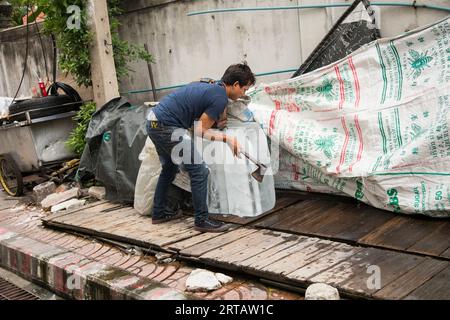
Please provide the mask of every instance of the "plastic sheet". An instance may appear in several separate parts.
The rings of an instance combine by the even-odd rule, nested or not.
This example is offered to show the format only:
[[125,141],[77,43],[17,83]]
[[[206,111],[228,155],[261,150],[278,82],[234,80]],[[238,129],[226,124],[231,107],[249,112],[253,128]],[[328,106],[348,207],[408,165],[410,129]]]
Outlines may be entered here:
[[0,120],[9,116],[9,106],[13,100],[12,98],[6,97],[0,97]]
[[268,170],[261,183],[252,177],[251,173],[257,169],[257,166],[242,155],[240,159],[234,158],[228,145],[221,142],[207,142],[205,146],[204,150],[210,149],[216,151],[215,158],[227,161],[210,162],[206,162],[211,170],[208,199],[208,208],[211,213],[232,214],[243,217],[253,217],[270,210],[275,206],[275,192],[274,181],[270,166],[270,155],[266,137],[264,133],[257,123],[253,122],[243,122],[236,120],[228,119],[227,135],[235,136],[245,151],[259,162],[267,166]]
[[[450,217],[450,90],[450,17],[438,22],[398,37],[378,40],[361,48],[350,55],[332,64],[295,78],[270,84],[262,84],[247,94],[253,99],[249,107],[269,138],[280,145],[285,151],[281,156],[280,174],[277,178],[277,187],[301,189],[315,188],[317,192],[344,193],[376,207],[396,212],[421,214],[436,217]],[[302,178],[309,181],[302,183]]]
[[[231,214],[243,217],[253,217],[272,209],[275,204],[275,192],[273,175],[267,174],[261,183],[255,180],[250,174],[257,169],[256,165],[250,162],[246,158],[236,159],[232,154],[228,145],[222,142],[213,142],[206,140],[202,140],[203,159],[210,170],[208,185],[208,209],[210,213]],[[141,153],[140,158],[142,162],[136,182],[134,208],[142,214],[149,214],[150,212],[157,181],[160,171],[160,163],[152,141],[148,138],[146,144]],[[228,124],[227,134],[235,136],[248,153],[270,168],[270,156],[266,136],[257,123],[253,122],[244,123],[238,120],[229,119]],[[175,185],[187,191],[191,192],[189,175],[182,170],[177,176],[174,182]]]
[[134,207],[141,215],[151,215],[151,209],[152,207],[154,194],[158,180],[161,171],[161,167],[156,149],[150,138],[147,138],[143,149],[139,156],[141,164],[136,181],[134,203]]

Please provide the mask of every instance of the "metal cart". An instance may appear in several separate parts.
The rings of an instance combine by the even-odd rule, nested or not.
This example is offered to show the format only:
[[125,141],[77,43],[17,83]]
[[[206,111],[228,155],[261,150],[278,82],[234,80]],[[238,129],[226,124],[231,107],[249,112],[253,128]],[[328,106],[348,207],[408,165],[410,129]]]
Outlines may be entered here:
[[29,174],[37,173],[48,177],[47,173],[68,159],[72,159],[77,156],[66,148],[65,143],[76,124],[73,118],[77,111],[73,110],[68,112],[53,114],[53,115],[32,119],[32,111],[25,112],[20,116],[25,116],[25,120],[0,124],[0,182],[4,190],[11,196],[19,196],[23,194],[24,182],[24,177]]

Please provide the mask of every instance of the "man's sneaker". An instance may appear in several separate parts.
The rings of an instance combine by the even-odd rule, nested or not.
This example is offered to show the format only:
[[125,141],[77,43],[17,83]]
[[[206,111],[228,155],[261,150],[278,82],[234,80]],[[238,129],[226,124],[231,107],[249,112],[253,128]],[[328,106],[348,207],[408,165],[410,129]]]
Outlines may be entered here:
[[202,232],[223,232],[228,230],[230,226],[224,223],[218,221],[207,219],[205,219],[205,220],[199,223],[195,223],[194,229],[197,231]]
[[158,224],[166,222],[172,220],[177,219],[182,217],[182,215],[183,215],[181,210],[176,211],[178,212],[172,213],[166,212],[161,216],[156,217],[152,216],[152,224]]

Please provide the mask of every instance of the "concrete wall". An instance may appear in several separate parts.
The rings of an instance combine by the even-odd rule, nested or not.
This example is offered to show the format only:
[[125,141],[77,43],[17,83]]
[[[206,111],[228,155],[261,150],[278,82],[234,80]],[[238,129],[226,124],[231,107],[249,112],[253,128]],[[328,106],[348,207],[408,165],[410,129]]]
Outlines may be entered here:
[[[23,66],[25,61],[26,43],[26,28],[22,27],[18,27],[0,32],[0,96],[6,96],[13,97],[19,85],[23,70]],[[38,75],[44,78],[45,74],[44,61],[42,50],[36,30],[36,26],[33,24],[29,26],[29,53],[26,71],[22,87],[17,96],[23,96],[32,95],[30,90],[32,86],[38,86]],[[52,70],[51,57],[53,52],[52,47],[51,40],[47,38],[43,38],[44,48],[48,65],[48,71],[51,76]]]
[[[119,17],[123,24],[120,30],[121,37],[131,42],[141,44],[147,43],[156,61],[153,68],[157,88],[186,83],[203,76],[220,78],[226,67],[230,64],[246,60],[255,73],[271,72],[276,70],[295,69],[299,67],[343,12],[345,8],[268,11],[234,12],[187,16],[188,12],[222,8],[285,6],[312,4],[341,3],[345,0],[207,0],[173,1],[140,0],[126,2],[127,13]],[[447,12],[425,9],[380,7],[381,31],[383,37],[394,36],[416,27],[431,23],[446,16]],[[121,92],[151,87],[150,80],[145,63],[136,63],[132,68],[139,71],[121,81]],[[256,81],[269,82],[289,78],[291,73],[259,77]],[[153,100],[151,93],[128,95],[136,102]],[[436,1],[416,1],[421,3],[450,6],[450,0],[438,0]]]
[[[219,79],[228,65],[246,60],[255,73],[270,72],[278,70],[297,69],[344,11],[344,8],[218,13],[187,17],[188,12],[220,8],[281,6],[351,2],[346,0],[185,0],[124,0],[124,7],[126,13],[119,17],[122,25],[119,31],[122,38],[136,44],[147,44],[157,63],[152,65],[157,88],[186,83],[205,76]],[[20,80],[25,53],[25,26],[11,30],[0,32],[0,96],[13,96]],[[447,12],[424,9],[380,7],[381,27],[382,36],[393,36],[423,25],[431,23],[446,16]],[[42,52],[33,25],[29,27],[33,34],[30,38],[30,57],[24,83],[19,95],[30,96],[30,88],[37,85],[37,73],[44,74]],[[146,63],[141,62],[130,65],[135,72],[125,79],[121,79],[120,88],[123,92],[151,87]],[[258,77],[257,82],[269,82],[289,78],[292,72],[275,75]],[[143,94],[125,95],[135,103],[153,100],[151,92]],[[44,39],[49,71],[51,75],[51,61],[52,47],[49,39]],[[450,0],[416,1],[421,3],[450,6]],[[84,99],[92,98],[91,90],[79,89]],[[59,74],[58,81],[63,81],[74,85],[73,81]],[[160,97],[169,91],[158,92]]]
[[[21,80],[26,54],[26,26],[22,26],[0,31],[0,97],[14,97]],[[32,93],[31,89],[34,85],[39,91],[38,83],[39,77],[45,78],[46,73],[44,59],[44,53],[47,64],[47,68],[50,80],[52,79],[53,69],[53,45],[50,37],[42,35],[43,51],[35,23],[29,25],[29,51],[27,65],[23,82],[18,94],[18,98],[23,97],[30,97]],[[70,75],[65,75],[58,71],[57,74],[57,81],[67,83],[76,89],[80,94],[84,100],[92,100],[92,88],[78,87],[73,79]],[[41,22],[38,27],[41,32],[43,27]]]

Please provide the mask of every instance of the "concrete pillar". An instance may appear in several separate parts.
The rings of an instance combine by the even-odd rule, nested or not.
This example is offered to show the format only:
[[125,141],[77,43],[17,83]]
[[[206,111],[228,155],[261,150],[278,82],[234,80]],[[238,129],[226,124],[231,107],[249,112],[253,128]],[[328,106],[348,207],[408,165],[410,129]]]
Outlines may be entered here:
[[112,44],[109,20],[106,0],[88,0],[88,23],[93,35],[93,41],[90,49],[91,63],[91,71],[94,96],[94,100],[97,105],[97,109],[101,107],[107,102],[114,98],[119,97],[119,90],[114,61]]

